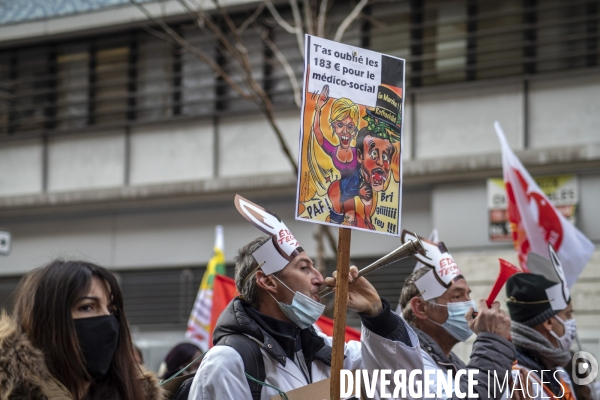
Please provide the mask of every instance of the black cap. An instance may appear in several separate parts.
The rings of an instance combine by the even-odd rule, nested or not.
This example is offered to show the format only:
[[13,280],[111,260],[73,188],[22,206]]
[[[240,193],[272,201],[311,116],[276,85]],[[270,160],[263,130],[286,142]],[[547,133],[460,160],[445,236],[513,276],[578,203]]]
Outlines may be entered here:
[[546,289],[557,284],[542,276],[531,273],[517,273],[509,278],[506,283],[507,305],[511,319],[515,321],[531,327],[538,325],[552,317],[558,312],[552,309],[550,301],[547,296]]

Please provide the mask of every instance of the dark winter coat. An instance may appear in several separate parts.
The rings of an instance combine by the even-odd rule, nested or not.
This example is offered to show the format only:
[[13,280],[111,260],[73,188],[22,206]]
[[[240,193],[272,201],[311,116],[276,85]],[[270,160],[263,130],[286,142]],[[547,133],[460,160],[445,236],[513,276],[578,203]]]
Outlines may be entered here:
[[[49,371],[46,365],[43,353],[33,345],[11,317],[0,314],[0,400],[73,400],[71,393]],[[154,376],[150,373],[146,373],[141,377],[145,394],[144,400],[163,400],[163,392]],[[96,390],[95,393],[91,393],[85,398],[91,400],[119,399],[118,394],[112,393],[107,390]]]
[[[506,373],[510,379],[513,362],[516,357],[514,345],[510,341],[492,333],[484,332],[480,333],[474,343],[469,361],[467,365],[452,352],[447,356],[433,339],[423,331],[413,326],[413,330],[417,333],[422,350],[431,358],[438,368],[446,371],[451,370],[453,378],[459,369],[477,369],[481,372],[475,376],[477,383],[474,387],[474,392],[478,394],[479,399],[498,399],[502,397],[503,391],[497,388],[495,397],[493,388],[488,389],[488,382],[494,382],[494,372],[499,382],[503,382]],[[462,375],[460,382],[460,391],[468,394],[468,375]],[[429,368],[428,361],[424,355],[425,368]],[[459,399],[455,391],[452,395],[452,399]]]

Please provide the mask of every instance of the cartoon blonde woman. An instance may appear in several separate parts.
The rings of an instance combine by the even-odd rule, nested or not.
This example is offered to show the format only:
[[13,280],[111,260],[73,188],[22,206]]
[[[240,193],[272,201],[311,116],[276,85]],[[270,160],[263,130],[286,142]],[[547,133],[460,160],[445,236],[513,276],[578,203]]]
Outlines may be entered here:
[[[312,129],[318,144],[323,149],[325,153],[331,157],[334,167],[340,172],[342,180],[354,174],[359,166],[357,157],[356,148],[350,145],[357,133],[357,127],[359,120],[359,106],[352,101],[346,98],[336,99],[332,104],[330,111],[329,121],[332,131],[337,137],[339,141],[339,145],[335,145],[325,138],[321,129],[321,124],[320,120],[322,109],[329,100],[329,89],[326,84],[317,99],[315,107],[315,114]],[[341,224],[344,220],[345,215],[343,201],[348,201],[354,203],[354,199],[342,199],[339,184],[331,184],[328,189],[328,195],[332,203],[333,209],[330,210],[330,218],[331,222]],[[353,215],[349,215],[351,220]]]

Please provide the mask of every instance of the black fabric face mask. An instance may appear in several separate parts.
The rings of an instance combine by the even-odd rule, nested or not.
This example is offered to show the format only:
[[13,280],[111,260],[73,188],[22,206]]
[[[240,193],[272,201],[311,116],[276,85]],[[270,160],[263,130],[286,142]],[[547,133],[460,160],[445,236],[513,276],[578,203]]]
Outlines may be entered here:
[[119,323],[117,319],[114,315],[103,316],[87,318],[74,319],[74,323],[80,346],[84,356],[88,373],[96,380],[104,376],[108,371],[118,343],[119,337]]

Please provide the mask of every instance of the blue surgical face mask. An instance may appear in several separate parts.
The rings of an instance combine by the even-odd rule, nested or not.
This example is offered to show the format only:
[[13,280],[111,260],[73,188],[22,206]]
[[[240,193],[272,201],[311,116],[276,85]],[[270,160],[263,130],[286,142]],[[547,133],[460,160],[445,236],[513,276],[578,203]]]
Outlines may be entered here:
[[292,291],[286,284],[273,275],[279,282],[294,294],[292,304],[286,304],[278,301],[271,295],[278,305],[283,314],[302,329],[305,329],[315,323],[322,314],[326,306],[301,293]]
[[465,316],[471,306],[477,312],[476,303],[472,300],[462,302],[451,302],[446,305],[442,304],[435,304],[439,306],[443,306],[448,308],[448,319],[442,325],[430,319],[428,320],[443,328],[451,335],[458,340],[462,342],[466,341],[473,333],[469,327]]

